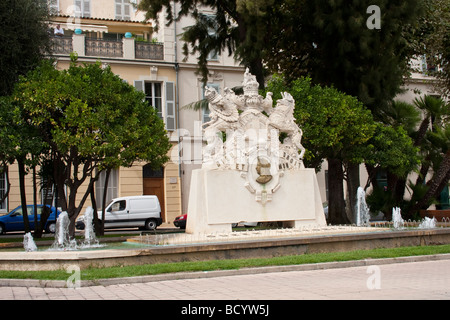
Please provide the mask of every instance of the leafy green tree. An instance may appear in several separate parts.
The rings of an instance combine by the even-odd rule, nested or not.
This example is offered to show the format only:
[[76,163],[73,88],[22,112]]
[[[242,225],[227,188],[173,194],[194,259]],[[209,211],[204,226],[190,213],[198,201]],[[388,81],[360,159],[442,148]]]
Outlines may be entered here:
[[[381,123],[377,123],[377,127],[374,135],[362,149],[365,155],[365,164],[369,177],[366,188],[370,182],[372,186],[372,192],[367,196],[367,200],[372,212],[377,212],[382,211],[387,219],[390,220],[393,207],[401,207],[403,202],[403,197],[405,192],[407,177],[420,164],[419,148],[415,147],[413,141],[402,126],[391,126]],[[387,185],[380,185],[377,178],[381,174],[386,174],[387,180]]]
[[439,80],[433,83],[434,89],[444,97],[450,97],[450,3],[446,0],[422,0],[423,6],[423,13],[416,24],[411,27],[408,33],[408,42],[413,53],[418,56],[425,55],[427,63],[430,68],[426,72],[430,75],[435,77]]
[[[261,88],[263,88],[265,81],[264,77],[263,56],[267,43],[268,30],[267,25],[269,21],[266,12],[280,8],[282,1],[272,0],[247,1],[233,0],[178,0],[174,1],[168,0],[141,0],[137,8],[146,12],[146,19],[152,19],[158,23],[158,16],[164,13],[168,25],[184,17],[191,17],[195,20],[195,24],[186,28],[182,36],[184,53],[198,54],[199,72],[202,76],[202,81],[206,83],[208,74],[207,61],[208,54],[212,52],[219,52],[226,50],[244,65],[250,68],[250,72],[256,76]],[[215,16],[209,16],[202,13],[200,7],[207,6],[215,11]]]
[[294,115],[298,125],[303,131],[302,143],[306,150],[305,157],[305,166],[320,169],[322,161],[326,159],[328,163],[329,216],[329,223],[348,223],[349,219],[344,209],[345,205],[343,183],[344,178],[343,161],[349,161],[359,164],[365,160],[365,156],[360,150],[372,137],[375,131],[376,125],[369,110],[355,98],[345,94],[333,88],[324,87],[313,85],[310,78],[302,78],[290,82],[290,86],[286,85],[283,78],[275,75],[266,87],[268,91],[274,92],[274,101],[280,98],[280,92],[289,91],[293,97],[296,103]]
[[49,14],[46,0],[5,0],[0,2],[0,21],[2,21],[0,32],[0,70],[1,75],[0,80],[0,96],[10,95],[15,83],[20,75],[24,75],[38,65],[40,61],[50,50],[50,43],[47,31],[48,28],[47,23]]
[[[0,20],[2,24],[0,30],[0,67],[0,97],[10,95],[18,78],[37,66],[42,58],[50,52],[50,41],[47,31],[48,9],[46,0],[5,0],[0,3]],[[24,208],[27,204],[25,190],[25,176],[27,172],[27,165],[30,160],[27,156],[27,151],[35,151],[26,148],[30,147],[34,150],[33,139],[26,139],[19,141],[13,138],[14,134],[9,133],[4,136],[2,132],[2,149],[0,172],[7,170],[7,165],[13,163],[16,158],[19,169],[19,178],[21,194],[21,204]],[[10,101],[4,100],[0,103],[2,107],[1,112],[6,112],[1,116],[3,121],[8,117]],[[25,133],[29,128],[25,126],[13,128],[16,133],[20,132]],[[26,233],[30,231],[28,217],[25,213],[24,220]],[[6,122],[7,127],[12,130],[12,122]],[[15,144],[15,149],[8,148]],[[10,150],[16,156],[11,156]]]
[[[147,18],[155,19],[160,13],[165,15],[169,23],[184,16],[192,16],[197,23],[185,30],[182,38],[185,42],[185,54],[192,53],[197,54],[201,73],[205,82],[207,77],[207,55],[212,51],[226,49],[245,65],[250,67],[250,71],[256,75],[262,89],[264,85],[264,75],[268,72],[283,73],[287,82],[294,81],[303,75],[311,78],[313,83],[335,88],[347,94],[355,97],[371,110],[377,121],[399,91],[408,72],[408,60],[415,52],[408,41],[414,38],[417,22],[423,8],[423,0],[376,0],[353,1],[337,0],[300,1],[254,0],[204,1],[192,0],[176,1],[178,10],[171,6],[171,0],[142,0],[139,8],[147,12]],[[359,165],[353,161],[339,160],[348,172],[349,199],[356,200],[356,190],[359,185]],[[371,13],[366,12],[371,5],[376,5],[380,10],[380,29],[368,29],[367,22]],[[197,7],[201,5],[208,6],[217,12],[215,16],[203,16]],[[353,208],[351,203],[346,207]]]
[[[279,23],[273,23],[267,47],[270,53],[263,56],[271,71],[283,72],[288,79],[295,79],[300,75],[309,75],[314,83],[333,87],[358,99],[373,113],[374,119],[378,121],[383,110],[400,91],[405,77],[409,71],[408,62],[413,53],[407,41],[406,36],[411,25],[415,23],[420,14],[421,2],[416,0],[372,1],[319,0],[302,2],[288,1],[283,5],[283,9],[272,13]],[[342,164],[347,172],[348,210],[353,210],[355,206],[357,188],[360,186],[359,165],[355,162],[343,160]],[[371,29],[366,25],[371,13],[368,8],[375,4],[380,11],[380,29]]]
[[[393,102],[389,108],[384,110],[382,131],[378,131],[370,141],[366,153],[372,155],[366,161],[366,165],[374,190],[368,200],[373,211],[383,211],[389,220],[393,207],[401,207],[405,217],[410,218],[416,217],[420,209],[426,209],[439,194],[448,182],[450,174],[448,170],[448,148],[449,144],[448,127],[449,111],[448,106],[443,100],[430,96],[425,96],[415,100],[413,105],[402,102]],[[386,175],[387,186],[379,186],[376,177],[381,171]],[[413,181],[409,180],[409,174],[414,171],[418,173],[417,179]],[[407,188],[411,194],[411,200],[405,200],[404,198]],[[426,182],[425,177],[430,174],[431,178]]]
[[[27,202],[25,190],[25,177],[30,169],[35,168],[38,162],[37,158],[45,146],[37,130],[31,126],[26,122],[20,121],[16,121],[18,114],[13,110],[12,106],[13,100],[9,97],[0,97],[0,143],[2,147],[0,153],[0,171],[5,172],[10,165],[16,162],[18,166],[19,178],[20,201],[23,208],[27,207]],[[25,232],[31,232],[28,216],[29,215],[23,214]],[[37,210],[34,210],[35,214],[35,221],[37,221]],[[39,224],[37,223],[34,225],[39,228]],[[8,194],[5,194],[5,199]]]
[[[361,1],[326,0],[300,2],[292,1],[285,2],[281,9],[268,18],[278,18],[277,23],[272,24],[273,35],[267,45],[271,52],[264,57],[272,71],[283,72],[288,80],[295,79],[300,75],[309,75],[314,83],[334,87],[343,92],[356,97],[374,112],[386,105],[400,92],[400,87],[407,72],[409,59],[412,53],[405,37],[406,31],[419,15],[421,1],[411,0],[377,1],[367,0]],[[380,29],[371,29],[366,25],[371,13],[367,13],[370,5],[376,5],[380,10]]]
[[424,195],[422,190],[418,190],[421,196],[413,195],[413,199],[417,200],[411,203],[408,209],[407,216],[414,216],[420,209],[427,209],[433,200],[437,199],[439,195],[450,179],[450,128],[449,124],[450,116],[450,105],[440,98],[439,99],[431,96],[426,96],[415,100],[415,105],[423,111],[424,117],[418,130],[416,136],[416,143],[421,149],[424,159],[415,185],[424,184],[426,174],[431,170],[433,175],[426,183],[426,187]]
[[[15,149],[14,138],[11,133],[9,127],[12,122],[12,114],[10,111],[10,102],[9,97],[0,97],[0,144],[2,147],[0,150],[0,174],[3,174],[8,171],[8,165],[16,161],[12,153]],[[9,175],[7,173],[6,177],[7,181],[6,180],[7,187],[5,193],[1,195],[0,199],[0,203],[6,200],[9,193],[10,187]]]
[[[146,161],[156,168],[168,161],[167,153],[171,146],[165,131],[163,122],[156,114],[155,110],[144,101],[144,96],[113,73],[109,67],[103,68],[100,63],[78,65],[74,58],[68,70],[56,70],[50,62],[46,61],[39,67],[20,80],[15,89],[14,95],[15,109],[22,115],[22,119],[38,130],[44,142],[48,144],[53,158],[54,177],[63,211],[67,211],[71,222],[70,225],[71,235],[74,236],[74,223],[93,187],[97,173],[108,168],[127,167],[138,161]],[[77,202],[76,197],[81,185],[88,183],[86,191],[82,196],[81,201]]]

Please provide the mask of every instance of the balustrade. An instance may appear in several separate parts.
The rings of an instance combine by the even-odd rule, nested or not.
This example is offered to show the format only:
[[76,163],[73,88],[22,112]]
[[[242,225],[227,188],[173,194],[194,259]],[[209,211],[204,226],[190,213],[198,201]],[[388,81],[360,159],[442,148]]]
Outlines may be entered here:
[[135,59],[156,60],[164,60],[164,45],[161,43],[152,43],[135,41],[129,42],[126,45],[123,41],[99,39],[91,39],[87,38],[81,41],[81,49],[79,46],[74,50],[74,39],[71,37],[52,37],[52,51],[54,54],[65,55],[69,55],[71,52],[76,51],[81,56],[97,57],[120,58],[127,58],[125,51],[125,45],[132,46],[127,49],[135,52]]

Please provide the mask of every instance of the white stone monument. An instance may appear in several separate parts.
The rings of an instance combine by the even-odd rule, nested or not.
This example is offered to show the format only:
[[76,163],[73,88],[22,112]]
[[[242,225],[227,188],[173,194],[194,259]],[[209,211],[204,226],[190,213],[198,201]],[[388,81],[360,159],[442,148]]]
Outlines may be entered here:
[[[247,222],[282,221],[286,227],[299,227],[303,225],[326,226],[326,222],[316,176],[314,169],[305,169],[302,160],[305,150],[301,144],[302,132],[295,122],[293,115],[295,102],[290,93],[282,93],[282,99],[277,100],[276,107],[272,107],[272,92],[264,98],[258,93],[258,83],[253,75],[247,70],[244,76],[244,95],[237,95],[226,87],[223,95],[218,94],[215,89],[206,87],[206,96],[209,101],[209,105],[211,121],[204,124],[203,134],[207,144],[203,148],[203,161],[202,168],[192,172],[186,232],[194,234],[221,233],[230,233],[232,223]],[[280,133],[283,133],[284,139],[280,142]]]

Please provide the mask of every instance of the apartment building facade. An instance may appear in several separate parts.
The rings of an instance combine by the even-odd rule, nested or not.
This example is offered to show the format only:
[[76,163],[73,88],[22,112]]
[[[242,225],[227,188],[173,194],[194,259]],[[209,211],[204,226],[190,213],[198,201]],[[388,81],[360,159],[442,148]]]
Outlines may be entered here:
[[[144,13],[136,9],[133,0],[49,0],[51,11],[49,30],[53,39],[53,56],[56,60],[57,68],[64,69],[69,67],[71,52],[77,53],[79,62],[92,63],[98,61],[109,66],[113,72],[145,94],[145,99],[156,109],[158,114],[164,121],[172,146],[169,155],[171,160],[158,170],[152,170],[144,163],[136,164],[130,168],[118,168],[112,172],[108,185],[107,199],[123,196],[149,194],[156,194],[161,202],[163,223],[170,226],[175,217],[186,211],[189,192],[190,174],[192,170],[201,166],[201,123],[209,118],[203,110],[195,111],[182,107],[188,104],[203,99],[203,85],[196,74],[197,62],[195,57],[189,57],[188,61],[183,61],[181,46],[177,44],[184,27],[193,22],[188,19],[184,19],[167,27],[162,16],[160,23],[162,27],[158,32],[154,32],[154,22],[144,22]],[[211,57],[211,77],[208,83],[220,91],[224,88],[240,85],[244,68],[235,62],[233,58],[225,55],[216,54]],[[17,167],[13,165],[8,170],[10,188],[7,199],[0,205],[0,213],[5,213],[20,205],[20,198]],[[103,194],[104,179],[102,176],[96,184],[97,198]],[[6,176],[1,176],[0,181],[0,192],[7,191]],[[26,182],[28,200],[32,194],[32,182],[30,176]]]

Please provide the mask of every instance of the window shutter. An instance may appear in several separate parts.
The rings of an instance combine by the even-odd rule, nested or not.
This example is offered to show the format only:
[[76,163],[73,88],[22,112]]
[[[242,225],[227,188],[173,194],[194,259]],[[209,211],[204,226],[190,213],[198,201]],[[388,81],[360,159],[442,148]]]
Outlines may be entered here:
[[131,19],[130,10],[130,1],[128,0],[124,0],[123,15],[123,19],[125,20],[129,20]]
[[90,0],[83,0],[83,17],[90,17]]
[[175,86],[174,82],[166,82],[165,85],[166,110],[166,129],[169,131],[173,131],[176,129],[175,114]]
[[82,14],[82,1],[80,0],[75,0],[75,7],[74,12],[75,10],[75,15],[76,17],[80,17]]
[[137,91],[144,92],[144,81],[139,80],[135,80],[134,83],[134,87],[135,87]]
[[122,17],[122,1],[120,0],[115,0],[115,6],[116,10],[115,15],[115,19],[121,19]]

